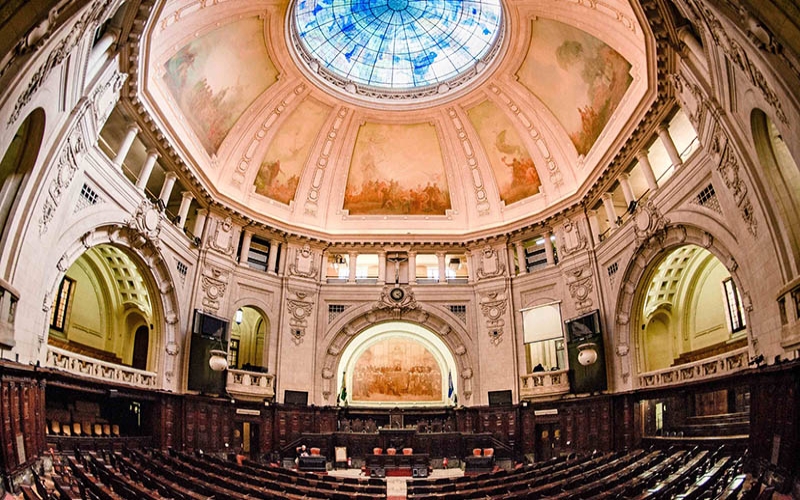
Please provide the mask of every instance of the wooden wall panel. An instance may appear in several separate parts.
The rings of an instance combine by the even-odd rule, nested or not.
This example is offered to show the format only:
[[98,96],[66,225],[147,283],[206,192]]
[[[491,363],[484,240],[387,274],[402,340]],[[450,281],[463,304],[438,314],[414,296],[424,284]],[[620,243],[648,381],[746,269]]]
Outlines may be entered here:
[[45,449],[44,389],[45,385],[41,379],[42,375],[29,367],[10,363],[3,363],[0,367],[0,442],[0,463],[4,472],[11,472],[31,464]]
[[776,369],[768,370],[755,374],[751,379],[750,414],[751,426],[749,448],[754,455],[784,468],[796,474],[800,473],[800,455],[797,451],[800,444],[800,374],[800,367],[796,366],[792,369],[779,371]]

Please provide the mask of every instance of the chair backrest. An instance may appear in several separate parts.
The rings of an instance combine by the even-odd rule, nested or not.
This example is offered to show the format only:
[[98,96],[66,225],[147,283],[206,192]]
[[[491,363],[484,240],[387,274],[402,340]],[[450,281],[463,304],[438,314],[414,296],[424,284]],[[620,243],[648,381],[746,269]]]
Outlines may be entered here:
[[338,462],[346,462],[347,460],[347,449],[346,447],[338,446],[339,447],[335,447],[335,461]]
[[62,433],[61,426],[59,421],[55,420],[54,419],[51,423],[50,428],[52,433],[57,435]]
[[311,456],[319,456],[321,451],[320,448],[314,447],[310,448],[310,450]]
[[85,421],[83,422],[82,423],[82,431],[84,435],[91,436],[92,434],[92,426],[90,422],[86,421]]
[[412,448],[406,447],[408,448],[403,448],[402,451],[403,455],[412,455],[413,453],[413,448]]
[[111,434],[111,428],[110,424],[103,424],[102,428],[102,432],[104,436],[110,436]]
[[494,449],[492,448],[484,448],[483,451],[483,455],[488,457],[489,456],[493,456],[494,452]]
[[64,436],[71,436],[72,434],[71,426],[69,424],[65,424],[62,428],[62,432]]
[[387,448],[386,453],[387,451],[387,455],[396,455],[397,450],[394,448]]
[[381,455],[383,451],[382,448],[381,448],[375,447],[377,448],[373,448],[373,454],[377,455]]
[[481,456],[481,448],[474,448],[472,451],[473,456]]
[[79,436],[82,434],[82,430],[80,422],[74,422],[72,425],[73,434],[77,436]]
[[102,436],[103,434],[102,424],[97,423],[95,424],[94,425],[94,435],[97,436]]
[[120,435],[120,431],[119,426],[120,425],[114,424],[112,425],[111,426],[111,434],[114,436],[118,436]]

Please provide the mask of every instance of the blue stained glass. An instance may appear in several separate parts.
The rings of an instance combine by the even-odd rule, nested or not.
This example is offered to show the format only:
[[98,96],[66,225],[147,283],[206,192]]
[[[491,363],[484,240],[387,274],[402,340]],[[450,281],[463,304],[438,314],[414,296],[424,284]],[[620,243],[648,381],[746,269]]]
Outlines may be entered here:
[[302,0],[294,4],[294,21],[298,37],[307,54],[332,73],[361,85],[392,90],[406,90],[438,84],[452,79],[471,69],[492,50],[501,29],[502,8],[499,0]]

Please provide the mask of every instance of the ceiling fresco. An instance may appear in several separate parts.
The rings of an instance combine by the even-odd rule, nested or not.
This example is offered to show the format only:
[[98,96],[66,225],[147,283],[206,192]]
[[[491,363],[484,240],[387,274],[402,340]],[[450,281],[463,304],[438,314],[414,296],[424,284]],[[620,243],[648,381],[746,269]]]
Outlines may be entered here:
[[[642,119],[642,100],[656,97],[648,78],[645,38],[631,5],[623,0],[606,0],[603,10],[587,4],[554,0],[537,2],[389,0],[299,0],[230,0],[218,3],[166,0],[159,20],[146,32],[149,68],[144,87],[155,116],[173,136],[194,176],[224,202],[257,219],[342,234],[370,231],[441,234],[496,228],[556,211],[607,166],[607,152],[621,148],[626,123]],[[331,83],[343,79],[396,93],[406,88],[434,88],[433,94],[420,99],[400,92],[388,101],[361,94],[350,99]],[[437,97],[438,82],[480,69],[481,76]],[[307,41],[317,36],[316,46],[303,48],[319,59],[300,58],[296,39],[290,28],[297,18]],[[339,73],[336,77],[309,74],[309,62]],[[369,16],[381,20],[384,31],[364,27]],[[488,49],[494,59],[487,68],[482,64]]]

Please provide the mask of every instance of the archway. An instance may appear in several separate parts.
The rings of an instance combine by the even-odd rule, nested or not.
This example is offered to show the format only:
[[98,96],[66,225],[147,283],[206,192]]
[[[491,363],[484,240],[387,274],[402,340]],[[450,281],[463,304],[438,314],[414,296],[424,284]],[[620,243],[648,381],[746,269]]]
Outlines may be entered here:
[[45,113],[41,108],[37,108],[24,120],[17,130],[0,162],[0,236],[4,235],[8,220],[20,191],[33,168],[38,156],[43,136],[45,125]]
[[269,339],[269,321],[265,314],[253,306],[243,306],[236,310],[231,326],[230,337],[228,348],[229,358],[229,368],[253,371],[267,371],[266,347]]
[[144,370],[155,368],[150,327],[154,322],[154,309],[158,304],[157,297],[147,276],[147,270],[138,263],[138,259],[124,248],[106,244],[101,244],[87,249],[66,269],[53,300],[50,316],[48,345],[107,362],[125,365]]
[[648,372],[683,365],[729,352],[747,346],[745,313],[741,293],[723,263],[706,249],[693,244],[687,244],[663,252],[651,262],[637,288],[636,294],[638,307],[634,309],[633,324],[640,326],[637,338],[637,362],[640,372]]
[[796,270],[800,268],[800,168],[783,138],[781,132],[765,113],[758,109],[754,109],[751,114],[751,124],[754,143],[758,157],[768,183],[768,190],[773,194],[775,207],[780,215],[780,220],[785,221],[784,226],[789,242],[789,247]]
[[457,395],[457,365],[452,353],[436,334],[418,324],[407,321],[389,321],[369,327],[354,337],[341,354],[337,379],[340,404],[359,406],[387,406],[392,407],[415,406],[443,406],[457,403]]

